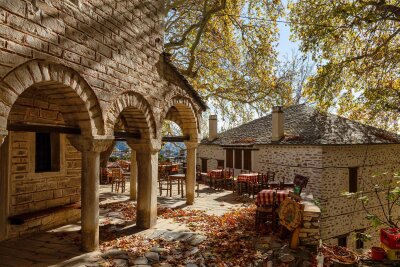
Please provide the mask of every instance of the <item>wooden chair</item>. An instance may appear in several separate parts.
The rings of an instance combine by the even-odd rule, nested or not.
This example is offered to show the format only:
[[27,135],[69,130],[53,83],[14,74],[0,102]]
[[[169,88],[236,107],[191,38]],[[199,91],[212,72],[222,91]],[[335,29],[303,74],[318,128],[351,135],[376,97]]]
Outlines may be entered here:
[[256,194],[262,190],[268,188],[268,179],[267,175],[266,175],[262,173],[258,173],[257,180],[257,182],[252,184],[250,184],[250,188],[253,198],[254,198]]
[[[123,176],[122,169],[120,168],[112,168],[111,173],[112,171],[112,176],[111,174],[112,180],[112,186],[111,190],[113,193],[114,189],[118,194],[120,187],[123,194],[125,191],[125,177]],[[115,188],[114,186],[115,184]]]
[[276,212],[277,208],[276,201],[276,192],[273,192],[273,200],[272,205],[264,206],[257,207],[256,211],[256,215],[255,224],[257,230],[263,229],[262,228],[262,227],[266,227],[270,229],[273,233],[275,231],[276,227],[276,223],[277,217]]
[[303,187],[304,189],[308,183],[309,179],[310,178],[297,174],[296,174],[293,182],[294,186],[294,193],[300,195],[302,191]]
[[234,168],[227,168],[224,173],[224,178],[223,176],[224,182],[224,188],[229,190],[233,190],[234,191],[236,184],[235,186],[234,172]]
[[162,196],[162,192],[165,191],[166,191],[166,196],[168,196],[169,190],[169,173],[166,166],[159,166],[158,175],[158,181],[160,196]]
[[221,172],[211,172],[210,175],[210,187],[216,189],[218,189],[222,180],[222,177],[223,171]]

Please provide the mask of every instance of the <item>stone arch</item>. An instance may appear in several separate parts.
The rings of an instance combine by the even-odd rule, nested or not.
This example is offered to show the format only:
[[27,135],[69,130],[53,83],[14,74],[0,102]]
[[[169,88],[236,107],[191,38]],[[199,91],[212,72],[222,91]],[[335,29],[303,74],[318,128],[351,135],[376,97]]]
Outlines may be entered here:
[[161,115],[161,126],[164,120],[169,120],[173,121],[179,125],[184,135],[189,135],[192,141],[197,141],[199,137],[199,120],[198,115],[194,106],[194,105],[190,99],[182,96],[174,96],[169,99],[164,107],[163,111]]
[[111,105],[107,112],[106,127],[106,132],[109,134],[113,134],[115,125],[120,117],[124,125],[129,129],[126,130],[139,130],[143,137],[147,139],[153,138],[157,138],[157,125],[155,121],[151,106],[144,97],[140,94],[136,92],[125,92],[116,98],[116,99]]
[[[97,98],[91,87],[79,73],[68,67],[60,64],[38,59],[34,59],[20,65],[12,70],[0,80],[0,131],[6,130],[7,124],[7,119],[14,103],[23,92],[30,88],[34,87],[47,94],[51,95],[51,99],[61,105],[66,112],[65,119],[71,121],[77,122],[81,129],[83,135],[91,136],[104,134],[104,124],[101,109]],[[79,116],[79,120],[75,119]]]

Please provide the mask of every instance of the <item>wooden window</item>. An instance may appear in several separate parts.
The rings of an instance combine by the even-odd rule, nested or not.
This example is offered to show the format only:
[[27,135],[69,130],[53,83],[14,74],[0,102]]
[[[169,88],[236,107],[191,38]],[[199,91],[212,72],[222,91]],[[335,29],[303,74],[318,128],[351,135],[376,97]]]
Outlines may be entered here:
[[60,171],[60,135],[57,133],[36,133],[35,138],[35,172],[41,172]]
[[201,160],[201,168],[202,172],[206,173],[207,171],[208,173],[208,169],[207,164],[208,160],[203,158]]
[[338,246],[345,247],[347,247],[347,235],[342,235],[344,236],[339,236],[338,239]]
[[356,230],[356,249],[364,249],[364,234],[363,236],[365,229],[360,229],[362,230]]
[[228,168],[232,168],[234,167],[233,162],[233,149],[227,149],[226,152],[226,167]]
[[236,169],[242,169],[242,150],[235,149],[234,152],[234,165]]
[[352,193],[357,192],[358,190],[358,168],[356,167],[351,167],[353,168],[349,168],[349,192]]
[[252,155],[251,150],[244,150],[244,169],[247,170],[252,170]]
[[225,168],[224,161],[225,160],[217,160],[217,167],[220,167]]

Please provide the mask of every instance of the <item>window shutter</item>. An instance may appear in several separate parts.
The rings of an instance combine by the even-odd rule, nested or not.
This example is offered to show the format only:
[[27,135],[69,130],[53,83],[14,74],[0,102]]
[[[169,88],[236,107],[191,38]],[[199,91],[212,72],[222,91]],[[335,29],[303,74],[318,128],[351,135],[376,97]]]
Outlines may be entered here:
[[227,168],[231,168],[235,167],[233,165],[233,149],[227,149],[226,152],[226,166]]
[[247,170],[252,170],[252,159],[251,150],[244,150],[244,169]]
[[242,150],[235,149],[234,153],[235,159],[235,164],[234,164],[236,169],[242,169]]

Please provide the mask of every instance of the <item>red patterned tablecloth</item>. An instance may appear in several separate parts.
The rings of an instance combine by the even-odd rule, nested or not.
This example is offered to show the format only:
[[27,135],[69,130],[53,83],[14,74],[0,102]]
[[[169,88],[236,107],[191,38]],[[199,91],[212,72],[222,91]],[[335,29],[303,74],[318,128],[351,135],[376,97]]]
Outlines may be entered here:
[[208,172],[208,176],[210,177],[217,178],[221,178],[222,176],[222,171],[224,170],[220,169],[215,169],[217,170],[212,170]]
[[275,191],[276,193],[276,202],[278,205],[284,201],[288,196],[289,194],[289,190],[280,190],[270,189],[266,189],[261,191],[257,194],[256,203],[257,206],[265,206],[272,205],[273,203],[273,195]]
[[247,174],[242,174],[238,175],[237,180],[239,182],[244,182],[257,183],[257,181],[258,173],[245,173]]

